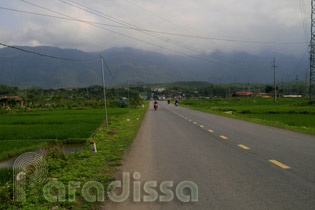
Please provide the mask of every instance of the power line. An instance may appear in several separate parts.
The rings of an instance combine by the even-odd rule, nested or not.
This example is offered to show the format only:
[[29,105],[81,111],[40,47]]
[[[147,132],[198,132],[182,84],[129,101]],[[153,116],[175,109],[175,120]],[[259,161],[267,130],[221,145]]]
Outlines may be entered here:
[[300,11],[302,23],[304,32],[305,41],[307,42],[308,38],[307,37],[307,32],[306,25],[305,21],[304,12],[302,8],[302,2],[301,1],[303,0],[299,0]]
[[[206,37],[175,33],[169,32],[165,32],[149,30],[138,27],[126,22],[120,20],[112,16],[105,14],[94,9],[88,7],[76,2],[77,1],[71,0],[66,1],[64,0],[58,0],[64,3],[80,9],[88,12],[103,18],[111,20],[114,19],[114,22],[118,22],[120,24],[129,26],[127,28],[143,32],[144,31],[163,34],[179,36],[194,38],[208,39],[211,40],[223,41],[236,42],[258,44],[304,44],[308,42],[278,42],[262,41],[240,40],[226,39],[218,38]],[[173,42],[175,45],[184,47],[195,52],[200,52],[210,56],[211,57],[227,62],[227,60],[224,61],[223,59],[213,54],[210,55],[206,52],[190,46],[175,41],[170,39],[165,40],[165,38],[163,37],[158,37],[161,39],[168,42]],[[172,22],[157,15],[141,6],[137,5],[129,0],[126,0],[130,3],[143,9],[153,15],[173,25],[186,31],[188,31],[186,29],[182,27],[172,23]],[[240,65],[240,64],[233,63],[233,64]],[[227,64],[232,64],[228,61],[230,63],[224,63]],[[102,16],[105,15],[106,17]]]
[[314,91],[315,73],[315,0],[311,0],[311,32],[310,51],[310,66],[309,85],[309,101],[314,100],[313,95],[314,97]]
[[[44,16],[52,17],[61,18],[59,19],[64,19],[86,23],[98,28],[112,32],[135,40],[138,41],[157,47],[171,51],[182,55],[191,57],[196,59],[201,60],[212,63],[217,63],[215,62],[207,60],[209,59],[204,59],[200,57],[195,56],[173,50],[151,43],[143,41],[133,37],[131,37],[127,35],[119,33],[115,31],[110,30],[102,27],[97,26],[94,24],[102,24],[100,23],[96,23],[82,20],[71,17],[54,11],[37,5],[24,1],[21,0],[22,2],[31,4],[34,6],[36,6],[49,11],[62,15],[67,17],[69,18],[60,17],[56,16],[46,15]],[[138,30],[143,30],[145,29],[141,29],[135,28]],[[227,63],[220,63],[223,64],[229,64]],[[132,28],[130,27],[125,27],[128,28]],[[42,15],[44,14],[39,14]]]
[[[162,37],[158,37],[154,35],[146,33],[145,34],[158,38],[162,40],[190,50],[194,52],[201,53],[202,53],[215,59],[221,60],[225,63],[219,63],[215,61],[211,61],[207,59],[190,55],[186,53],[175,51],[177,50],[172,50],[168,48],[159,46],[155,44],[149,43],[142,40],[137,39],[133,37],[128,36],[108,29],[103,28],[101,29],[106,30],[132,39],[164,49],[186,56],[192,57],[196,59],[206,61],[211,63],[224,64],[232,64],[241,65],[227,60],[223,57],[221,55],[217,55],[213,53],[211,55],[204,51],[175,41],[167,38]],[[123,23],[119,22],[119,20],[111,16],[107,15],[106,19],[110,18],[111,21],[117,22],[126,26],[127,25],[126,29],[131,29],[143,32],[145,31],[150,32],[156,33],[157,31],[143,29],[138,27],[136,28],[133,26],[127,23],[123,22]],[[69,0],[68,2],[63,1],[64,0],[58,0],[60,1],[71,6],[87,11],[86,9],[80,8],[83,7],[93,11],[88,11],[89,12],[96,15],[104,18],[104,16],[102,15],[96,14],[95,12],[103,14],[103,13],[97,11],[90,8],[86,7],[81,4],[77,3],[81,7],[68,3],[70,2],[74,2]],[[101,23],[96,23],[77,19],[69,16],[66,16],[71,18],[67,20],[73,20],[83,22],[92,25],[96,27],[98,27],[94,25]],[[65,15],[43,7],[36,5],[26,1],[21,0],[22,2],[32,4],[30,5],[36,6],[49,11],[52,12],[65,16]],[[179,35],[188,37],[192,37],[194,36],[173,33],[167,32],[159,32],[162,33],[166,34]],[[253,41],[249,41],[243,40],[240,42],[251,42]],[[206,37],[198,37],[201,38],[205,38],[210,39],[212,38]],[[237,41],[235,40],[224,40],[227,41]],[[286,43],[282,43],[280,44],[284,44]],[[215,39],[219,40],[218,38]],[[272,43],[275,44],[275,42]]]
[[[38,13],[31,12],[27,11],[19,10],[8,8],[0,7],[0,9],[17,12],[24,13],[28,14],[41,16],[53,18],[62,19],[71,21],[84,22],[82,23],[94,24],[106,26],[123,28],[128,29],[136,30],[141,31],[145,31],[159,33],[151,30],[140,29],[128,27],[114,25],[106,24],[95,22],[88,21],[76,19],[64,17],[49,15]],[[196,50],[192,48],[189,49],[195,52],[207,54],[207,52],[199,50]],[[187,44],[186,46],[183,44],[176,44],[179,46],[189,48],[189,47]],[[220,60],[221,59],[213,55],[210,56],[212,57]],[[165,40],[163,41],[168,41],[169,43],[169,40]]]
[[[228,39],[226,39],[213,37],[209,37],[193,35],[182,34],[178,33],[164,32],[157,32],[160,33],[166,34],[170,35],[187,37],[200,39],[204,39],[217,41],[232,42],[248,43],[255,44],[305,44],[305,42],[283,42],[265,41],[246,40]],[[179,28],[187,32],[189,32],[188,30],[170,21],[143,7],[129,0],[125,0],[129,3],[139,8],[140,8],[154,16],[157,17],[165,22],[166,22]]]
[[171,49],[149,42],[145,41],[141,39],[135,38],[128,35],[123,34],[106,28],[98,26],[98,25],[82,20],[69,16],[41,6],[28,2],[24,0],[19,0],[25,3],[29,4],[54,13],[59,14],[72,19],[76,20],[80,22],[85,23],[98,28],[114,33],[119,35],[122,36],[150,45],[163,49],[185,56],[194,58],[195,59],[200,60],[211,63],[222,64],[228,64],[226,63],[221,63],[213,61],[192,55],[191,55],[181,52]]
[[111,27],[117,28],[121,28],[131,30],[149,32],[168,35],[184,37],[188,38],[203,39],[216,41],[231,42],[247,43],[254,44],[270,44],[289,45],[302,44],[309,43],[307,42],[288,42],[268,41],[248,40],[227,39],[220,38],[214,37],[198,36],[186,34],[177,33],[164,31],[159,31],[147,29],[131,27],[130,27],[108,24],[103,23],[84,20],[80,20],[58,16],[50,15],[22,10],[12,9],[13,8],[0,7],[0,9],[15,12],[23,13],[27,14],[40,16],[58,19],[80,22],[85,21],[83,22],[94,24]]
[[58,0],[63,3],[90,13],[102,18],[112,21],[121,25],[126,26],[130,29],[132,28],[133,29],[143,33],[152,37],[157,38],[161,40],[189,50],[199,53],[203,53],[209,56],[219,60],[223,59],[213,55],[210,55],[206,52],[202,50],[195,48],[174,40],[161,36],[153,32],[153,35],[152,33],[148,33],[142,29],[142,28],[129,23],[116,18],[107,14],[105,14],[96,10],[83,5],[74,1],[70,0],[66,1],[62,0]]
[[178,25],[170,21],[165,18],[164,18],[157,14],[137,4],[129,0],[126,0],[128,3],[133,5],[139,8],[140,8],[145,11],[158,18],[172,25],[177,27],[178,28],[179,28],[184,31],[191,33],[191,32],[181,26]]
[[107,62],[106,62],[104,57],[103,56],[103,61],[105,65],[105,66],[109,73],[112,79],[118,84],[117,80],[116,80],[111,71],[107,64]]
[[277,94],[276,79],[276,68],[279,66],[276,66],[276,60],[274,56],[272,64],[274,65],[272,66],[274,70],[274,103],[276,103],[277,98]]
[[[192,32],[181,26],[174,23],[170,20],[166,18],[162,17],[159,15],[149,10],[142,6],[137,4],[132,1],[128,0],[126,0],[126,1],[134,6],[135,6],[141,9],[165,22],[178,28],[182,30],[183,31],[188,32],[190,35],[191,37],[191,34],[195,34],[193,35],[196,36],[198,35],[194,32]],[[219,44],[213,39],[207,39],[205,40],[209,40],[216,45],[216,47],[217,49],[219,45],[220,47],[220,42]],[[216,52],[215,52],[211,54],[212,56],[216,55],[218,56]],[[188,36],[181,36],[184,37],[190,37]],[[224,46],[225,49],[228,49],[226,48],[228,47]],[[173,35],[174,37],[174,34],[170,34],[168,35]],[[201,37],[197,38],[200,39],[200,38]]]
[[[104,13],[88,7],[76,2],[72,0],[64,1],[66,0],[58,0],[64,3],[74,7],[85,11],[91,13],[95,15],[115,22],[128,27],[139,31],[143,31],[143,29],[139,27],[133,25],[124,21],[122,21],[112,16],[105,14]],[[175,45],[184,47],[185,48],[191,50],[195,52],[202,53],[206,54],[206,55],[222,61],[225,63],[220,63],[212,61],[210,61],[212,63],[234,65],[250,67],[247,65],[239,64],[225,60],[219,56],[213,54],[210,55],[206,52],[198,49],[196,51],[196,48],[185,45],[181,43],[178,44],[178,42],[171,40],[172,43],[173,41]],[[164,37],[156,37],[168,42],[170,41],[168,41],[167,39],[166,41]],[[144,33],[151,36],[153,35],[151,34],[150,34]],[[194,56],[196,58],[200,58],[195,56]],[[191,35],[187,35],[185,36],[189,36]],[[209,61],[210,60],[206,59],[207,60]],[[250,42],[252,41],[247,41]]]
[[45,54],[36,52],[23,49],[22,49],[18,47],[12,46],[2,43],[0,43],[0,45],[10,48],[21,51],[28,53],[33,54],[40,56],[56,59],[68,61],[83,62],[87,62],[96,61],[96,59],[74,59],[59,57]]
[[[131,27],[129,25],[128,27],[113,25],[105,24],[77,19],[54,11],[25,1],[20,0],[22,1],[22,2],[31,4],[31,5],[56,13],[67,17],[68,18],[57,16],[55,16],[43,14],[39,14],[37,13],[18,10],[11,9],[2,7],[2,9],[6,9],[18,12],[23,12],[34,15],[38,15],[55,18],[62,19],[64,19],[72,21],[76,21],[86,23],[99,28],[130,38],[148,44],[177,53],[185,56],[189,56],[199,60],[207,61],[208,62],[215,63],[217,62],[210,61],[207,59],[205,59],[198,57],[190,55],[163,47],[155,45],[155,44],[145,42],[141,40],[131,37],[125,35],[111,30],[96,26],[94,25],[104,25],[114,27],[126,28],[129,29],[141,31],[146,31],[151,32],[168,34],[185,36],[188,37],[196,38],[198,36],[193,36],[189,35],[179,34],[168,32],[162,32]],[[232,63],[227,61],[213,54],[209,55],[216,59],[218,59],[223,61],[226,62],[221,64],[234,64]],[[192,48],[188,48],[189,49],[195,52],[199,52],[207,54],[205,51],[196,50]],[[202,38],[210,39],[214,39],[221,40],[217,38],[201,37]],[[237,40],[237,41],[246,42],[253,42],[251,41],[241,40]],[[275,42],[263,42],[266,43],[271,43],[275,44]],[[234,40],[223,40],[226,41],[236,41]],[[298,44],[296,43],[287,43],[290,44]],[[181,45],[175,44],[178,46],[183,46]],[[277,43],[280,44],[286,44],[284,43]],[[187,49],[187,45],[186,46],[184,45]],[[240,64],[235,64],[238,65],[242,65]],[[164,40],[167,41],[169,40]],[[260,42],[255,42],[258,43]]]
[[300,65],[302,64],[305,57],[308,51],[308,46],[307,48],[303,55],[299,61],[294,71],[293,75],[295,75],[297,72]]

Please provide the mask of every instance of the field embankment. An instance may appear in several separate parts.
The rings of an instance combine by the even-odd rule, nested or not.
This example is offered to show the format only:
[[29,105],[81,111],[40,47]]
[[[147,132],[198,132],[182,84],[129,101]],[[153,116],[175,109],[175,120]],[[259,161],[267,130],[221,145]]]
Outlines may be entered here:
[[181,100],[179,105],[201,111],[235,118],[268,125],[291,130],[315,135],[315,105],[310,105],[305,98],[279,98],[276,104],[274,103],[272,98],[234,98],[230,99],[209,99],[187,100]]

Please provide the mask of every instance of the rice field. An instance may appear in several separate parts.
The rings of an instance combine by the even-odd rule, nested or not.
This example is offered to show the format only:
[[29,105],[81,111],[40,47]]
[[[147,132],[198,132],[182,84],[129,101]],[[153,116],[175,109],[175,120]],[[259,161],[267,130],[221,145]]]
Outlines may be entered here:
[[[104,109],[86,109],[78,110],[60,109],[56,110],[45,111],[37,110],[29,112],[12,112],[0,114],[0,159],[4,159],[24,152],[45,146],[48,142],[56,140],[66,142],[75,142],[87,140],[105,119]],[[128,109],[122,108],[110,108],[108,111],[108,117],[121,114],[128,112]]]

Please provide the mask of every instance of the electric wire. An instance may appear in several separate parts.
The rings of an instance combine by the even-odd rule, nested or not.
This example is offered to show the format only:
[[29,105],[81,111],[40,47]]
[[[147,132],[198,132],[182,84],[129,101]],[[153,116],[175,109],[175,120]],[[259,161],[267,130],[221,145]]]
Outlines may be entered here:
[[[309,43],[307,42],[284,42],[270,41],[244,40],[226,39],[214,37],[197,36],[186,34],[175,33],[173,32],[159,31],[147,29],[142,29],[131,27],[122,26],[109,24],[102,23],[85,20],[83,22],[111,27],[127,29],[132,30],[149,32],[163,34],[168,35],[185,37],[189,38],[202,39],[218,41],[229,42],[249,43],[252,44],[277,44],[281,45],[302,44]],[[53,18],[67,20],[71,21],[82,22],[82,21],[76,19],[57,16],[39,13],[32,12],[23,10],[11,9],[13,8],[0,7],[0,9],[15,12],[23,13],[40,16]]]
[[107,64],[107,63],[104,57],[103,58],[103,59],[105,66],[111,77],[118,85],[118,82],[114,76],[113,75],[108,65]]
[[17,50],[22,51],[26,53],[34,54],[40,56],[56,59],[68,61],[81,62],[88,62],[95,61],[98,59],[74,59],[61,57],[49,55],[41,53],[28,50],[24,49],[14,46],[8,45],[9,44],[0,43],[1,46],[2,44],[2,46]]
[[95,27],[108,31],[128,38],[153,46],[179,54],[185,56],[211,63],[222,64],[228,64],[230,63],[225,63],[214,61],[213,61],[192,55],[175,50],[162,46],[150,42],[144,41],[144,40],[129,36],[130,35],[126,35],[113,30],[98,26],[98,25],[87,22],[83,20],[78,19],[55,11],[38,5],[28,2],[24,0],[20,0],[20,1],[34,6],[51,12],[67,17],[78,21],[84,23],[88,24]]
[[222,60],[231,64],[233,64],[232,63],[221,58],[217,56],[209,54],[209,53],[203,50],[198,49],[194,47],[189,46],[180,42],[161,36],[160,35],[153,32],[153,35],[152,33],[148,33],[140,29],[142,29],[142,28],[129,23],[121,20],[109,15],[105,14],[104,13],[75,2],[70,0],[66,1],[62,0],[58,0],[63,3],[90,13],[102,18],[103,18],[125,26],[130,28],[134,28],[138,31],[143,33],[149,36],[160,39],[161,40],[175,45],[189,50],[194,52],[206,54],[208,56],[218,60]]
[[[101,17],[105,17],[102,15],[106,15],[105,16],[115,20],[116,23],[118,20],[119,24],[121,24],[126,25],[131,28],[135,26],[128,23],[127,23],[111,16],[85,6],[72,0],[68,0],[66,3],[65,0],[58,0],[66,4],[68,4],[80,9],[84,10]],[[213,52],[210,56],[207,52],[182,44],[183,43],[177,43],[172,40],[171,39],[171,43],[172,41],[178,46],[182,46],[191,50],[195,52],[203,53],[209,56],[222,61],[226,63],[223,64],[232,64],[245,67],[250,68],[246,63],[246,65],[244,64],[236,63],[229,61],[224,58],[220,57],[214,53]],[[241,41],[243,42],[254,43],[253,41],[243,40]],[[260,42],[263,43],[274,44],[277,42]],[[135,29],[142,30],[144,29],[138,27]],[[305,42],[299,42],[299,44],[305,44]],[[228,40],[231,41],[236,41],[234,40]],[[283,44],[287,44],[285,43],[280,43]],[[76,6],[76,5],[80,5],[78,6],[80,7]],[[187,35],[185,36],[189,36],[191,35]],[[72,4],[77,4],[75,5]]]
[[[0,9],[5,9],[15,11],[22,12],[44,16],[62,19],[70,20],[75,21],[84,22],[92,24],[106,25],[108,26],[124,28],[136,30],[146,31],[150,32],[161,33],[172,35],[177,35],[189,37],[194,38],[198,38],[198,36],[187,35],[183,34],[179,34],[168,32],[161,32],[157,31],[149,30],[138,28],[127,27],[119,26],[112,25],[99,23],[87,21],[84,21],[70,17],[71,18],[66,18],[62,17],[49,15],[41,14],[34,13],[25,11],[17,10],[6,8],[1,7]],[[305,43],[303,42],[290,43],[280,42],[256,42],[255,40],[255,43],[265,43],[276,44],[274,43],[283,44],[296,44]],[[228,41],[233,41],[248,42],[253,43],[252,41],[244,40],[227,40],[219,39],[217,40]],[[213,39],[217,39],[218,38],[200,37],[199,38]],[[74,60],[72,59],[67,59],[70,60]],[[163,47],[162,47],[162,48],[166,49]],[[189,56],[191,57],[190,54]],[[52,12],[54,12],[53,10]],[[185,56],[187,56],[186,54]],[[151,44],[152,46],[152,43]],[[198,58],[199,60],[199,57]]]
[[303,62],[306,55],[308,51],[308,46],[306,50],[300,59],[296,67],[295,68],[293,75],[297,75],[296,74],[300,66]]
[[300,12],[302,24],[304,33],[305,40],[307,43],[308,38],[307,37],[307,32],[305,20],[304,13],[302,6],[302,2],[301,1],[303,0],[299,0]]
[[[245,40],[238,40],[217,38],[205,37],[198,36],[194,35],[195,36],[190,35],[174,34],[167,33],[167,34],[172,35],[177,35],[185,37],[206,38],[205,39],[212,41],[218,41],[233,42],[233,43],[237,42],[241,43],[258,44],[290,44],[288,43],[290,42],[282,42],[284,43],[278,42],[264,42]],[[187,32],[189,32],[187,29],[182,27],[163,17],[147,9],[141,5],[137,4],[130,0],[127,0],[125,1],[132,5],[143,10],[148,13],[156,17],[165,22],[183,30]],[[218,52],[212,52],[211,56],[220,56],[216,53]],[[305,44],[304,42],[300,42],[298,43],[290,43],[291,44]],[[214,43],[215,45],[219,45],[218,44],[217,42],[211,42]],[[228,49],[226,48],[228,47],[224,46],[225,49]],[[306,39],[306,43],[308,43],[307,41]]]
[[191,33],[191,31],[190,31],[185,28],[170,21],[165,18],[164,18],[157,14],[149,10],[144,7],[129,0],[126,0],[128,3],[133,5],[137,7],[142,9],[143,10],[156,17],[167,23],[177,27],[178,28],[189,33]]

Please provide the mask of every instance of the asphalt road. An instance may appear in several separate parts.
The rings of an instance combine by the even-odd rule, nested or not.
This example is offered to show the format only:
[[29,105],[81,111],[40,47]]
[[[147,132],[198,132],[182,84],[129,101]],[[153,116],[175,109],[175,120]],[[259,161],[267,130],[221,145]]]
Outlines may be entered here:
[[[124,163],[120,173],[117,178],[121,179],[121,172],[128,172],[132,175],[135,171],[141,173],[141,178],[136,180],[131,177],[131,192],[128,200],[120,203],[115,203],[109,200],[106,201],[105,209],[152,209],[174,209],[248,210],[292,210],[315,210],[315,137],[313,136],[257,124],[196,111],[160,102],[158,111],[154,111],[151,104],[137,137],[126,155]],[[141,181],[141,188],[148,181],[158,181],[156,190],[159,196],[164,195],[159,189],[160,183],[164,181],[173,181],[173,187],[169,188],[175,193],[175,198],[169,202],[143,202],[143,196],[147,195],[142,189],[140,202],[133,202],[133,185],[137,181]],[[195,183],[198,187],[198,202],[181,202],[176,196],[175,188],[181,182],[186,180]],[[184,193],[189,194],[189,190]]]

